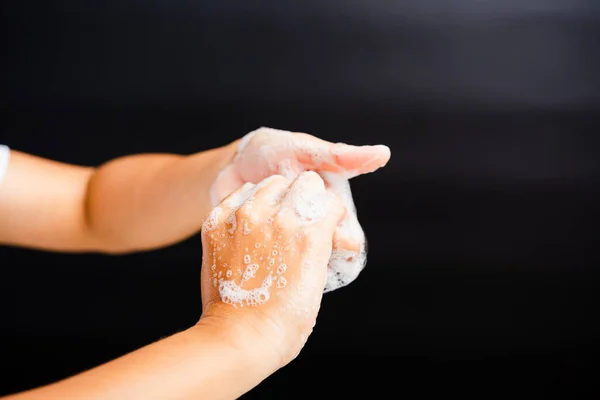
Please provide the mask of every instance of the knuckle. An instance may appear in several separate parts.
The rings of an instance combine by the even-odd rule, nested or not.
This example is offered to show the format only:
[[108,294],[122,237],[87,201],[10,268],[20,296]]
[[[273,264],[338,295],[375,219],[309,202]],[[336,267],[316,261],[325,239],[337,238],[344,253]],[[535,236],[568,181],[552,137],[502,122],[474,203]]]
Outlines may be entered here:
[[265,187],[270,187],[268,188],[276,187],[280,187],[289,184],[290,180],[281,175],[271,175],[263,180],[261,183],[257,184],[257,188],[261,189]]
[[273,175],[269,178],[271,178],[271,184],[280,186],[287,185],[291,182],[291,180],[282,175]]
[[280,228],[287,232],[294,231],[298,229],[297,217],[293,211],[287,208],[282,208],[277,214],[276,218],[277,224]]

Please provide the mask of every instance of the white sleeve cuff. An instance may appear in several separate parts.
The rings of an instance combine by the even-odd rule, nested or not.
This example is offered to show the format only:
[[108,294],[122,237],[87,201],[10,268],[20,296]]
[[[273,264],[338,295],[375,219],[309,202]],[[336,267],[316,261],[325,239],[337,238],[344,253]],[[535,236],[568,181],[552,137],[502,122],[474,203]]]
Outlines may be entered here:
[[4,177],[8,168],[9,161],[10,157],[10,151],[9,147],[4,145],[0,145],[0,184],[1,184]]

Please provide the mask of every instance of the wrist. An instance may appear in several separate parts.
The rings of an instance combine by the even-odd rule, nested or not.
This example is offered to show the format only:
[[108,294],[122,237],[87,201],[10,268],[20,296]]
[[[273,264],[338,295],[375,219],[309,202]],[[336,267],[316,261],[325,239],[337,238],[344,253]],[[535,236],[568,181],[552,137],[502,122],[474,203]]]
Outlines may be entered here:
[[286,364],[278,349],[247,315],[236,312],[237,310],[226,304],[213,304],[204,312],[196,325],[190,329],[194,331],[210,332],[221,343],[233,351],[239,357],[238,362],[250,365],[254,372],[268,376]]

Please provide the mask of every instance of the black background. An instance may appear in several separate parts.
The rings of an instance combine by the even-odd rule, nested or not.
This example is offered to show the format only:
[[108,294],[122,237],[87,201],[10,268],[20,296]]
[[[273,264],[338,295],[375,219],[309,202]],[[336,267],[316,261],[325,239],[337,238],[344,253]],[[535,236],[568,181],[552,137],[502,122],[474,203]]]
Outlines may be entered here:
[[[594,392],[598,312],[594,305],[600,256],[597,219],[600,197],[599,127],[600,87],[600,6],[591,1],[557,0],[262,1],[23,1],[2,3],[1,141],[16,149],[67,162],[93,166],[125,154],[159,151],[187,154],[225,144],[260,126],[308,132],[325,139],[356,144],[388,144],[393,158],[385,169],[352,181],[355,200],[370,246],[367,267],[355,283],[325,296],[317,327],[299,358],[244,397],[289,398],[299,394],[340,395],[366,390],[379,396],[421,398],[431,391],[450,396],[474,393],[484,398],[501,390],[538,399],[559,392],[573,399]],[[101,363],[190,326],[199,318],[200,238],[158,251],[125,256],[55,254],[1,247],[0,393],[8,393],[55,381]]]

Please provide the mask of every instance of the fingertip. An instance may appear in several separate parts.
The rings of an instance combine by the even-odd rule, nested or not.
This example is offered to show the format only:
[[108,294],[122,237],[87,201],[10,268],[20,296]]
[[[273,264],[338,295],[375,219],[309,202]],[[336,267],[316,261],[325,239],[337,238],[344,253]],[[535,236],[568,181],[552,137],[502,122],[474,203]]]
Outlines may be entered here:
[[257,184],[257,189],[270,185],[281,185],[288,184],[292,181],[290,179],[282,175],[278,174],[274,174],[269,176],[261,181]]
[[[295,180],[294,185],[304,186],[304,184],[308,184],[312,187],[317,188],[320,190],[325,190],[325,183],[323,179],[317,172],[313,171],[304,171],[298,175]],[[312,186],[316,184],[316,187]]]
[[384,145],[379,145],[375,146],[377,150],[381,155],[380,157],[383,162],[383,165],[387,164],[391,157],[391,150],[388,146]]

